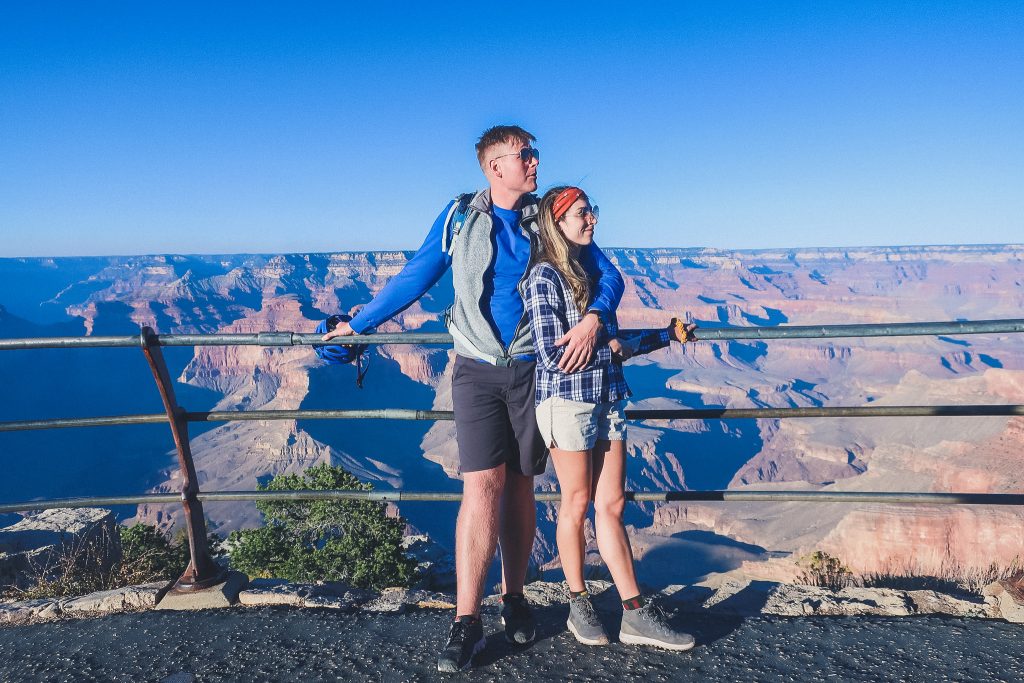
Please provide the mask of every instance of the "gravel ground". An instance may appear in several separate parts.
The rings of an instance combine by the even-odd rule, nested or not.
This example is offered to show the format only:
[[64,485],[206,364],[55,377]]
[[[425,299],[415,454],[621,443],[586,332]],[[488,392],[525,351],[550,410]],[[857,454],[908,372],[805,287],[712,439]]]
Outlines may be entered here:
[[[519,650],[505,644],[497,617],[484,617],[490,640],[471,671],[450,676],[461,680],[726,681],[1024,681],[1024,626],[1001,622],[932,617],[910,618],[849,617],[788,619],[772,617],[745,618],[681,615],[675,622],[697,634],[698,648],[682,654],[623,646],[588,648],[577,644],[564,629],[565,607],[536,609],[541,626],[536,643]],[[156,611],[0,629],[0,681],[166,681],[170,683],[225,681],[432,680],[443,677],[435,671],[436,652],[446,633],[451,613],[424,609],[400,615],[283,608],[235,609],[189,613]],[[602,614],[610,633],[617,633],[617,614]]]

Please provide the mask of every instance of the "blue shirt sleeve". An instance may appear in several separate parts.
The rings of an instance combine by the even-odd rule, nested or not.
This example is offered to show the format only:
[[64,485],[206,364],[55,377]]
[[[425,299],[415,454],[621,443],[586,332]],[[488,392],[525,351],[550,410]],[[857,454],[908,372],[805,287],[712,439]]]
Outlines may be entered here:
[[581,250],[580,260],[585,270],[592,278],[596,279],[596,290],[594,298],[589,307],[606,314],[614,313],[619,303],[624,290],[624,283],[620,272],[595,243],[591,243],[588,248]]
[[436,219],[419,250],[398,274],[391,278],[382,290],[356,314],[350,322],[351,327],[358,335],[385,322],[406,309],[437,283],[453,261],[447,252],[442,249],[442,235],[445,221],[454,201],[449,203]]

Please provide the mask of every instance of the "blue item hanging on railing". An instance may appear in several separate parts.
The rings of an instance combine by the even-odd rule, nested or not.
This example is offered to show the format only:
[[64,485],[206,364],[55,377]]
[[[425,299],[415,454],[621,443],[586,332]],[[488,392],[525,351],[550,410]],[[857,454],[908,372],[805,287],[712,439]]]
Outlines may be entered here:
[[[364,379],[368,366],[367,345],[313,345],[313,350],[320,359],[329,365],[337,365],[355,363],[357,368],[357,376],[356,383],[358,388],[362,388]],[[315,332],[319,334],[324,334],[335,329],[342,322],[348,322],[353,318],[345,314],[331,316],[317,325]]]

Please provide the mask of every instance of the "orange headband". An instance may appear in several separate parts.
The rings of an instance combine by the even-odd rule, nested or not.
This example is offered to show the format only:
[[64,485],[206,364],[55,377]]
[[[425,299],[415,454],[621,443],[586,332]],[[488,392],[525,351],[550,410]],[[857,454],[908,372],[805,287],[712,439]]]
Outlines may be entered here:
[[576,187],[568,187],[560,193],[553,202],[552,209],[553,216],[555,221],[559,220],[568,210],[584,193],[582,190]]

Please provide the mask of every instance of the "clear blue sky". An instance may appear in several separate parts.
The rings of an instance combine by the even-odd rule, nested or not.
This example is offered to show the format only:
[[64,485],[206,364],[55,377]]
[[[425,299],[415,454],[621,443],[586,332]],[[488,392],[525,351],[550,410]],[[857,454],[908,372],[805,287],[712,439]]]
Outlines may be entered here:
[[727,248],[1024,242],[1024,5],[1020,2],[711,2],[560,5],[473,2],[465,5],[424,3],[55,3],[42,1],[0,4],[0,256],[327,251],[416,248],[446,199],[483,183],[471,147],[482,128],[513,121],[536,133],[542,150],[541,185],[581,181],[602,207],[598,241],[605,246],[711,246]]

